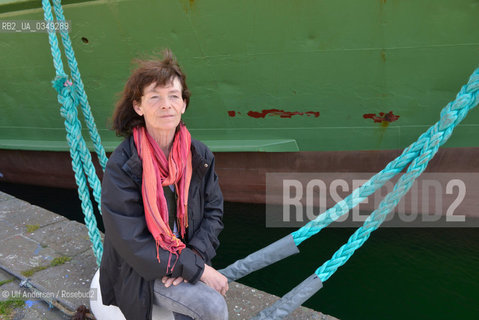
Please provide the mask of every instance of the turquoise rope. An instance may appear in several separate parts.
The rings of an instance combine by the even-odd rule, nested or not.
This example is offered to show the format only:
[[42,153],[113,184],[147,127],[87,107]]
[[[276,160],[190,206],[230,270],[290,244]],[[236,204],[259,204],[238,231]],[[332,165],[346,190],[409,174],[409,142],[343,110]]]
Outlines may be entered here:
[[[107,160],[95,123],[87,98],[78,68],[71,42],[67,31],[61,31],[62,41],[65,51],[69,67],[71,71],[75,90],[76,97],[80,102],[87,126],[89,127],[90,136],[93,141],[98,158],[104,171]],[[92,161],[90,152],[86,148],[86,146],[81,145],[80,154],[82,158],[82,162],[87,175],[90,186],[92,185],[93,195],[98,206],[98,209],[101,214],[100,202],[101,204],[101,184]],[[65,21],[60,0],[53,0],[57,21]],[[58,48],[58,55],[61,60],[61,54]],[[79,127],[81,131],[81,123],[78,122]],[[84,142],[83,138],[80,139]]]
[[[318,268],[315,272],[320,278],[324,282],[341,266],[350,258],[353,254],[369,237],[372,232],[378,228],[386,218],[389,212],[394,209],[402,198],[409,190],[418,176],[425,170],[429,162],[437,152],[440,146],[444,144],[450,137],[454,129],[465,117],[469,111],[479,103],[479,69],[476,69],[470,78],[468,84],[462,87],[455,100],[447,105],[441,112],[440,120],[426,132],[427,134],[421,136],[417,143],[421,148],[418,156],[413,160],[406,173],[399,179],[392,192],[387,195],[380,204],[378,208],[367,218],[362,227],[357,230],[349,239],[347,243],[336,252],[331,259]],[[353,200],[347,203],[359,203],[358,199],[360,192],[358,187],[352,195]],[[309,229],[310,235],[315,234],[320,231]],[[322,223],[327,219],[319,219]]]
[[[358,229],[340,249],[332,257],[314,272],[323,283],[330,278],[339,267],[345,264],[355,251],[363,245],[373,231],[378,229],[389,213],[399,202],[412,186],[417,177],[426,169],[427,165],[437,152],[440,146],[448,140],[454,129],[465,117],[469,111],[479,103],[479,69],[476,69],[470,78],[468,84],[462,87],[455,100],[451,102],[441,111],[440,120],[419,138],[417,142],[411,145],[382,171],[369,180],[363,189],[358,188],[346,199],[317,218],[314,222],[307,225],[292,234],[297,236],[297,245],[309,237],[317,233],[328,224],[338,218],[341,215],[332,216],[338,213],[342,214],[345,210],[362,201],[360,198],[366,194],[371,194],[377,187],[374,182],[383,181],[388,175],[392,177],[398,173],[398,168],[411,161],[413,156],[411,164],[405,174],[401,176],[394,188],[383,200],[375,211],[367,218],[362,227]],[[291,304],[293,300],[291,294],[297,289],[294,288],[271,307],[278,307]],[[319,290],[318,288],[307,293],[303,292],[296,292],[293,297],[298,300],[305,301]],[[256,317],[262,319],[261,315],[266,311],[271,311],[266,309]],[[294,302],[294,307],[299,306]],[[281,315],[281,319],[285,316]]]
[[[62,31],[60,32],[62,39],[63,45],[65,49],[65,53],[71,73],[74,84],[75,82],[76,93],[79,98],[80,103],[87,127],[88,127],[90,136],[94,144],[94,148],[97,154],[101,166],[104,172],[108,160],[106,156],[105,151],[101,142],[101,139],[97,129],[95,121],[93,116],[91,110],[81,77],[77,62],[68,32],[66,31]],[[65,21],[62,5],[60,0],[53,0],[54,9],[57,21]]]
[[[296,245],[298,245],[323,229],[346,213],[351,209],[355,207],[405,168],[411,161],[419,156],[420,152],[432,137],[437,129],[437,125],[447,123],[450,127],[449,135],[452,133],[453,128],[457,126],[472,108],[478,103],[477,98],[465,107],[466,109],[458,113],[453,109],[451,113],[450,105],[463,105],[469,95],[477,95],[479,83],[477,79],[478,68],[470,77],[468,84],[461,89],[455,100],[447,105],[441,112],[441,117],[438,123],[430,128],[418,138],[418,140],[406,148],[403,153],[391,162],[381,171],[374,176],[360,187],[354,190],[350,195],[304,226],[291,234],[292,235]],[[443,138],[441,145],[449,138],[448,135]],[[450,123],[445,121],[452,121],[448,118],[455,120]]]
[[[76,85],[69,82],[66,74],[64,73],[62,60],[57,38],[55,32],[49,32],[49,43],[50,43],[54,66],[56,71],[56,77],[53,82],[53,86],[58,93],[58,101],[62,106],[60,110],[62,115],[65,119],[65,126],[67,133],[67,140],[70,147],[70,153],[72,160],[72,165],[75,175],[75,179],[78,186],[78,192],[82,208],[85,218],[85,222],[98,265],[100,264],[103,251],[103,247],[100,234],[94,214],[88,187],[85,176],[87,175],[99,208],[100,210],[100,203],[101,185],[97,176],[92,162],[90,153],[82,136],[81,129],[81,124],[78,118],[77,106],[79,102]],[[49,0],[42,0],[42,5],[44,12],[44,17],[46,21],[53,22],[52,9]]]

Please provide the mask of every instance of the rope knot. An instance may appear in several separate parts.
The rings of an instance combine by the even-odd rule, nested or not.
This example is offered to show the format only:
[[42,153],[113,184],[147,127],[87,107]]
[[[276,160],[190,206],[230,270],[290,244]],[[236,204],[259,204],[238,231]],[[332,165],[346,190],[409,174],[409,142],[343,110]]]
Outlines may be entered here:
[[61,92],[66,85],[65,85],[68,81],[69,83],[68,77],[64,74],[62,75],[60,75],[56,76],[52,82],[54,88],[58,93],[62,93]]

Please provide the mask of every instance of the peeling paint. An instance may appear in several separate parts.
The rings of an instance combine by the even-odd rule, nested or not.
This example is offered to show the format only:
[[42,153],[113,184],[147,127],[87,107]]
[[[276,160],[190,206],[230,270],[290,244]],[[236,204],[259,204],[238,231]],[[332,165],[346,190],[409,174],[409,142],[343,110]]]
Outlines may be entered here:
[[[272,116],[278,116],[281,118],[292,118],[292,116],[298,115],[302,116],[305,115],[309,117],[312,116],[316,118],[319,117],[320,113],[319,111],[309,111],[305,112],[293,111],[287,111],[276,109],[264,109],[260,112],[254,111],[248,111],[247,115],[250,117],[255,118],[265,118],[267,115]],[[240,112],[232,111],[228,111],[228,115],[231,117],[235,117],[237,113],[238,114],[242,114]]]
[[377,115],[372,113],[362,115],[364,119],[372,119],[376,123],[382,123],[383,126],[386,127],[390,124],[389,123],[393,122],[398,120],[400,116],[398,115],[394,115],[393,111],[389,111],[388,113],[381,112]]
[[287,111],[276,109],[263,109],[261,112],[251,111],[248,112],[248,116],[255,118],[264,118],[268,115],[274,116],[278,116],[281,118],[291,118],[292,116],[299,115],[305,115],[310,116],[319,117],[319,112],[310,111],[306,112],[291,111]]
[[275,109],[263,109],[261,112],[251,111],[248,112],[248,116],[255,118],[264,118],[268,115],[274,116],[278,116],[282,118],[290,118],[295,115],[300,115],[304,114],[296,111],[292,112]]
[[304,113],[309,116],[310,115],[312,115],[317,118],[317,116],[318,118],[320,114],[319,111],[309,111]]

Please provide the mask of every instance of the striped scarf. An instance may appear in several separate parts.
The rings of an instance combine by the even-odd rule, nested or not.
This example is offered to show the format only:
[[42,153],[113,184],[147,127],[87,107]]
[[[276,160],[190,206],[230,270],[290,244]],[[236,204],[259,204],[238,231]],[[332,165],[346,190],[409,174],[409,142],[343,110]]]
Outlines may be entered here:
[[184,240],[185,231],[188,226],[187,204],[189,187],[192,173],[191,136],[184,124],[180,123],[179,127],[175,134],[168,160],[157,143],[144,127],[136,127],[133,131],[134,140],[143,166],[142,183],[142,195],[147,226],[156,242],[158,262],[159,260],[159,247],[170,252],[167,270],[167,274],[170,267],[172,253],[178,258],[185,245],[181,240],[176,237],[169,226],[169,218],[167,202],[162,187],[174,184],[177,197],[177,223],[181,236]]

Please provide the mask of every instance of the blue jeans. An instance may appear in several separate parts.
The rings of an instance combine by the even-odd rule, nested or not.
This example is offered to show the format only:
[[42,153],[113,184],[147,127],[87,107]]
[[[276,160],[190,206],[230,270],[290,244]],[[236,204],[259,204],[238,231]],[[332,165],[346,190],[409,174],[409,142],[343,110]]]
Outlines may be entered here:
[[185,320],[189,319],[202,320],[228,320],[228,311],[226,302],[223,296],[215,290],[199,280],[195,285],[183,282],[175,286],[173,285],[167,288],[163,284],[160,279],[156,279],[154,285],[154,303],[159,305],[172,311],[176,320]]

